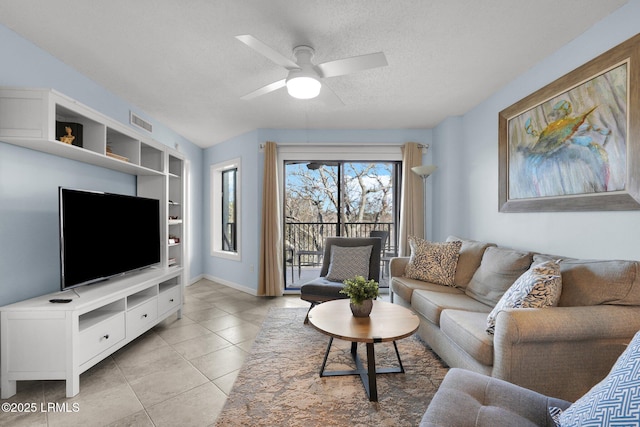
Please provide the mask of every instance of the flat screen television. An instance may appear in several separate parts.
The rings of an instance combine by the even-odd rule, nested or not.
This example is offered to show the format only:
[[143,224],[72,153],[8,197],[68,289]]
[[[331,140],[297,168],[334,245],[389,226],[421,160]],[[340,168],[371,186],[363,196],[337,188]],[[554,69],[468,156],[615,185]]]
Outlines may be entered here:
[[160,232],[160,207],[159,200],[132,196],[62,188],[59,191],[59,214],[61,277],[61,289],[63,290],[108,279],[118,275],[151,266],[160,262],[161,253]]

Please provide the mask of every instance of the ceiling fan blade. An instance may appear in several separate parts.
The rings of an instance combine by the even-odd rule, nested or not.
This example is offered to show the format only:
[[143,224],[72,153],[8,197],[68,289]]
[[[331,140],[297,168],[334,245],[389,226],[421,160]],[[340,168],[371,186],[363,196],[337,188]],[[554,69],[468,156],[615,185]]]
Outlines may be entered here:
[[252,92],[241,97],[240,99],[245,100],[249,100],[268,93],[274,91],[283,87],[286,85],[286,78],[281,80],[277,81],[267,85]]
[[352,57],[323,63],[316,66],[322,78],[323,77],[334,77],[374,68],[386,66],[388,65],[386,58],[383,52],[375,53]]
[[250,35],[237,35],[237,39],[272,61],[288,70],[300,69],[300,67],[294,62],[252,36]]
[[334,90],[329,87],[325,82],[323,82],[321,90],[320,98],[325,105],[332,107],[344,107],[345,105],[341,98],[336,94]]

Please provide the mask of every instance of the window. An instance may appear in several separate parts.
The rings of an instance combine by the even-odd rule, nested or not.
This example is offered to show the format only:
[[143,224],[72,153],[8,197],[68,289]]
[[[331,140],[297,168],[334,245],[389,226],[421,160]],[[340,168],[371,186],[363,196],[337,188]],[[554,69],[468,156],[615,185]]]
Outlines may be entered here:
[[237,168],[222,170],[222,207],[222,251],[236,252],[237,248],[236,229],[236,211],[235,207],[236,197],[236,186]]
[[[296,288],[319,272],[325,238],[331,236],[359,237],[380,236],[383,241],[383,256],[395,252],[399,209],[399,193],[398,188],[401,161],[285,161],[284,168],[285,185],[284,208],[285,219],[283,236],[285,244],[285,289]],[[291,268],[291,275],[287,274],[287,267]]]
[[211,166],[211,217],[212,222],[211,233],[211,255],[220,257],[240,260],[240,220],[241,216],[240,195],[240,178],[241,174],[240,159],[235,159]]
[[[320,269],[323,238],[330,236],[368,236],[373,232],[386,231],[385,257],[391,256],[396,249],[398,216],[400,195],[401,145],[366,143],[335,143],[318,145],[298,144],[278,146],[279,174],[282,178],[283,210],[283,262],[285,273],[285,290],[298,289],[306,280],[314,268],[316,278]],[[310,176],[315,177],[309,184],[305,190],[305,180]],[[386,283],[381,282],[379,286],[384,287]],[[374,166],[367,172],[370,165]]]

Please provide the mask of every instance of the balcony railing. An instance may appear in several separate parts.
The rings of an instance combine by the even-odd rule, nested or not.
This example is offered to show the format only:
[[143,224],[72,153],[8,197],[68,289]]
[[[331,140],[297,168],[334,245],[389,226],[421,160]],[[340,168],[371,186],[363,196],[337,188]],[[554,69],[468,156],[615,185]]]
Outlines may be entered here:
[[394,252],[395,243],[395,228],[394,223],[377,223],[369,222],[347,223],[338,224],[337,222],[285,222],[285,241],[284,250],[286,287],[297,287],[303,280],[303,273],[310,269],[317,273],[322,263],[323,247],[325,238],[337,236],[348,237],[369,237],[372,231],[386,231],[388,236],[383,248],[383,252],[390,253]]

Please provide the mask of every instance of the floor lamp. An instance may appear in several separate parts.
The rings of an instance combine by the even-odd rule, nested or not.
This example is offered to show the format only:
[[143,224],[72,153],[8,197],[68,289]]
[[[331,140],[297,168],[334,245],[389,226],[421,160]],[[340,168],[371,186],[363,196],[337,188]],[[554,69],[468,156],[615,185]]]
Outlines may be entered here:
[[427,179],[438,167],[434,165],[422,165],[411,168],[412,172],[418,175],[422,178],[423,188],[423,213],[424,239],[427,240]]

